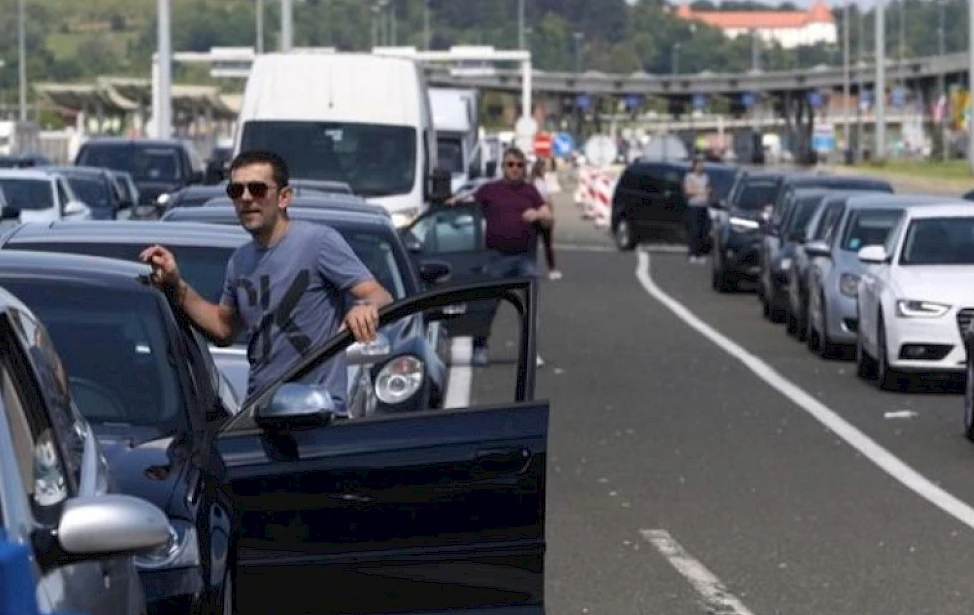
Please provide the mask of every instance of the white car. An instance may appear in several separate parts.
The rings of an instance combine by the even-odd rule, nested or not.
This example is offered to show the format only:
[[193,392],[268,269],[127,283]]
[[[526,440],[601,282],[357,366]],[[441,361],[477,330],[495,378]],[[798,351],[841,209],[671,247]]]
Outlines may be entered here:
[[966,357],[963,333],[974,315],[974,203],[966,204],[908,206],[885,244],[864,246],[857,254],[868,267],[859,284],[857,297],[858,313],[857,358],[860,376],[875,378],[880,388],[902,390],[909,376],[915,374],[946,374],[963,373]]
[[5,198],[0,215],[3,223],[56,221],[61,219],[80,220],[91,219],[91,209],[76,196],[66,179],[60,174],[46,172],[42,170],[22,169],[0,169],[0,188]]

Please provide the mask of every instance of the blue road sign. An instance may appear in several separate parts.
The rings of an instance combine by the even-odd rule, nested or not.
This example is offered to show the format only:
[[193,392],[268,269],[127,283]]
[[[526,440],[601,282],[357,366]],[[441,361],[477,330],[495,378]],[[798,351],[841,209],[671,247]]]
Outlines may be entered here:
[[583,109],[588,109],[591,104],[591,98],[586,94],[578,94],[575,101],[577,107]]
[[627,109],[631,110],[636,108],[640,106],[643,101],[643,97],[639,95],[628,95],[624,97],[624,102]]
[[699,94],[693,95],[693,101],[692,101],[694,109],[701,110],[706,106],[706,96]]
[[859,99],[860,105],[868,105],[872,103],[872,94],[871,90],[864,89],[860,92]]
[[818,108],[822,106],[823,102],[823,96],[818,90],[808,92],[808,101],[811,107]]
[[822,133],[812,135],[812,146],[814,150],[821,153],[825,153],[833,151],[835,148],[835,140],[834,135],[828,134],[820,134]]
[[756,102],[756,98],[755,93],[747,92],[741,95],[741,103],[746,107],[752,107]]
[[904,88],[900,87],[895,87],[891,94],[891,100],[892,106],[898,108],[902,108],[905,103],[906,94]]
[[573,138],[569,133],[562,132],[555,135],[552,141],[552,151],[556,157],[567,157],[575,150],[575,144]]

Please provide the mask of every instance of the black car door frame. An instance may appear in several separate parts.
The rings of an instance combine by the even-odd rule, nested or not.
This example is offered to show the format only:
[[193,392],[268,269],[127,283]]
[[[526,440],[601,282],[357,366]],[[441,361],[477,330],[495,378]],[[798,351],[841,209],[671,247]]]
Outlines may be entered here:
[[[319,364],[344,351],[354,340],[349,332],[340,333],[302,359],[280,379],[258,391],[244,402],[241,412],[221,430],[218,447],[227,466],[240,523],[238,534],[238,602],[263,612],[378,613],[454,610],[457,615],[487,607],[518,606],[523,613],[543,614],[544,509],[548,403],[534,400],[536,337],[536,281],[517,279],[425,292],[379,310],[379,328],[422,311],[437,311],[449,304],[482,300],[508,301],[522,318],[514,403],[463,409],[426,411],[285,430],[264,430],[255,417],[284,383],[297,381]],[[287,595],[289,604],[262,601],[261,595]],[[300,605],[294,596],[323,602],[312,607]]]

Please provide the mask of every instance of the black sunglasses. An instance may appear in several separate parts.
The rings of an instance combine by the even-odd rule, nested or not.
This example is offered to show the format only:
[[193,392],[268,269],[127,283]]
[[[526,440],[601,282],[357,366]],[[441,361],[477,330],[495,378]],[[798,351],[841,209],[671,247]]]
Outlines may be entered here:
[[264,198],[272,187],[265,182],[248,182],[244,183],[236,182],[232,182],[227,185],[226,192],[231,199],[239,199],[244,193],[245,188],[254,198]]
[[524,162],[516,161],[509,161],[504,164],[509,168],[522,168],[526,167]]

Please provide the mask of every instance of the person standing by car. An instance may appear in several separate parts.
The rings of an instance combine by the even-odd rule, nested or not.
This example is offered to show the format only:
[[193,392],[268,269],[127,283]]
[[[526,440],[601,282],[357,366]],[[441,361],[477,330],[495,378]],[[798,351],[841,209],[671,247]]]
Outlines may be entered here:
[[[554,222],[553,218],[550,226],[546,227],[540,225],[538,230],[543,244],[544,252],[550,280],[560,280],[563,274],[558,270],[555,259],[552,234]],[[533,164],[530,176],[533,184],[549,208],[554,209],[546,176],[547,162],[546,158],[538,158]]]
[[[486,269],[489,276],[496,278],[538,277],[537,253],[538,228],[551,228],[553,221],[553,212],[535,186],[526,179],[526,156],[520,148],[510,147],[502,155],[502,178],[481,185],[473,194],[473,200],[481,206],[486,224],[485,243],[490,254]],[[489,361],[487,337],[477,337],[473,340],[472,361],[475,365],[487,365]],[[454,196],[446,201],[446,205],[455,205],[459,200]],[[539,355],[536,360],[539,367],[544,364]],[[495,314],[493,310],[490,315],[491,322]]]
[[[174,255],[163,246],[153,245],[142,252],[141,259],[152,266],[152,282],[167,292],[193,323],[217,345],[231,345],[242,330],[249,336],[248,357],[250,365],[248,396],[280,378],[310,350],[321,345],[339,329],[349,329],[358,342],[370,342],[377,336],[378,310],[392,301],[390,294],[378,283],[338,232],[328,226],[290,220],[287,211],[294,193],[289,184],[289,171],[283,159],[272,152],[252,151],[240,153],[231,163],[227,195],[232,199],[241,225],[254,239],[235,250],[228,264],[223,295],[218,305],[208,302],[181,277]],[[337,412],[344,412],[347,394],[347,370],[343,353],[317,367],[303,382],[323,385],[334,399]],[[355,299],[355,305],[342,315],[343,304],[349,294]]]
[[685,177],[683,185],[685,195],[687,199],[686,224],[688,259],[691,263],[704,263],[704,249],[708,218],[708,209],[711,193],[709,178],[704,169],[703,159],[698,156],[693,161],[691,170]]

